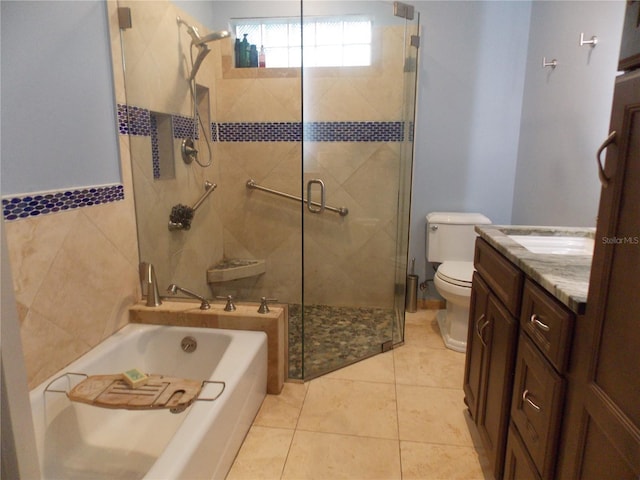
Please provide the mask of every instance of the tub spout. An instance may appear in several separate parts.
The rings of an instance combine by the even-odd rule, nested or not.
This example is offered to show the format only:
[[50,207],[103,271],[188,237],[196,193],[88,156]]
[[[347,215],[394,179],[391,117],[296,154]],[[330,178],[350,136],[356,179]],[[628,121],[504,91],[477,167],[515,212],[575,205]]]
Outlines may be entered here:
[[140,265],[140,269],[143,291],[143,295],[146,290],[146,306],[153,307],[159,307],[162,303],[159,292],[154,268],[151,263],[143,262]]
[[190,297],[195,298],[201,301],[200,310],[206,310],[210,309],[210,305],[208,301],[203,297],[194,292],[184,288],[180,287],[175,284],[170,284],[168,288],[167,287],[167,292],[175,296],[179,291]]

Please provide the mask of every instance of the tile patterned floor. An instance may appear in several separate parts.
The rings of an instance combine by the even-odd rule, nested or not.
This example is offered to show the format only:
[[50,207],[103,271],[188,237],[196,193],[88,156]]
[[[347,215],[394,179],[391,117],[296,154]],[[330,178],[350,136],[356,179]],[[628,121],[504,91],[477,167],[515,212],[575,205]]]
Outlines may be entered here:
[[405,345],[303,384],[287,383],[279,396],[268,395],[251,428],[228,476],[227,480],[308,479],[405,479],[484,479],[487,462],[477,438],[470,433],[470,421],[463,400],[464,355],[445,348],[439,334],[434,311],[421,310],[414,314],[407,314]]

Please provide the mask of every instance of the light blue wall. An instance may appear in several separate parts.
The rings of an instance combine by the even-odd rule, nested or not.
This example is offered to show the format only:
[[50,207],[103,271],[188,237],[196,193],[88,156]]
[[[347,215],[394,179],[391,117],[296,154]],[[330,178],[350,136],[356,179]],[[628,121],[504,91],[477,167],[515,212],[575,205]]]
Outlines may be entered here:
[[[600,193],[595,157],[595,152],[608,133],[612,97],[622,30],[625,1],[558,1],[554,2],[533,2],[525,90],[522,115],[516,180],[514,189],[512,223],[578,226],[595,226]],[[579,38],[582,31],[587,39],[596,34],[599,40],[597,47],[579,46]],[[556,69],[542,68],[542,56],[559,61]]]
[[425,259],[425,215],[433,211],[455,211],[480,212],[488,216],[495,223],[510,223],[511,218],[526,57],[531,6],[530,2],[499,1],[495,2],[441,2],[419,1],[414,3],[421,14],[422,34],[420,53],[418,108],[415,138],[415,155],[409,256],[416,259],[416,272],[422,279],[433,274]]
[[117,183],[121,181],[112,72],[106,6],[103,1],[3,1],[1,5],[1,138],[1,195],[8,195]]

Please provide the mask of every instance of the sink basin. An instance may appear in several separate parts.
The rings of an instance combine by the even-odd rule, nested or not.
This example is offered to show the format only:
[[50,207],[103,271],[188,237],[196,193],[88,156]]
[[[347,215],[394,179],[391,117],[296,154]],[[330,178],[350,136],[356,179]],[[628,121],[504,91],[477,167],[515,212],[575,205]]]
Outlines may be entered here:
[[593,255],[594,245],[594,239],[586,237],[564,236],[519,235],[507,235],[512,239],[533,253],[540,254],[579,255]]

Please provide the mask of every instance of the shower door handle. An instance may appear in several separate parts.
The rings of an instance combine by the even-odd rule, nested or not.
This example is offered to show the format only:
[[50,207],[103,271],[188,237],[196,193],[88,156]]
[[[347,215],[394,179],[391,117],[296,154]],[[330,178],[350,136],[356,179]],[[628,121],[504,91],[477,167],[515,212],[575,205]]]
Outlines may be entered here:
[[[307,184],[307,199],[306,201],[308,209],[311,213],[322,213],[324,210],[326,205],[325,196],[325,186],[323,181],[319,179],[311,179]],[[320,185],[320,203],[314,202],[311,201],[311,192],[313,183]],[[319,209],[314,207],[319,206]]]

